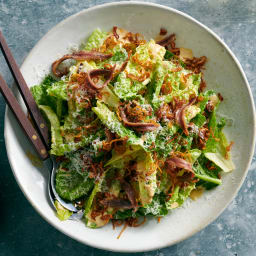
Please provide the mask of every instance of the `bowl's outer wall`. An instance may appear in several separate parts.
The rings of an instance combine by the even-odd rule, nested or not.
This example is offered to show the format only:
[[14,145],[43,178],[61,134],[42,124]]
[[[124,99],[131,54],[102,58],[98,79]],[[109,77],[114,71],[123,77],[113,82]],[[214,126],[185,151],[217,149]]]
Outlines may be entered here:
[[176,33],[178,46],[193,49],[194,55],[199,56],[206,55],[209,59],[205,73],[205,78],[209,88],[213,88],[222,94],[224,99],[219,113],[233,120],[233,125],[225,128],[229,139],[235,141],[232,151],[232,156],[236,166],[236,170],[230,174],[224,176],[223,185],[208,193],[193,203],[186,202],[185,206],[172,212],[158,224],[153,218],[140,228],[134,229],[128,229],[122,239],[116,240],[117,232],[113,231],[111,225],[96,230],[85,228],[84,223],[71,221],[61,222],[57,219],[47,197],[47,185],[48,173],[47,168],[40,168],[33,166],[27,156],[27,152],[34,152],[18,125],[11,112],[7,110],[5,125],[5,137],[9,160],[16,179],[25,195],[37,211],[49,222],[62,232],[77,240],[89,245],[107,250],[132,252],[152,250],[174,244],[186,238],[200,230],[216,218],[224,209],[236,194],[245,176],[252,154],[254,139],[254,108],[251,95],[245,78],[240,68],[227,49],[213,34],[196,22],[176,11],[169,8],[143,3],[116,3],[86,10],[69,18],[52,29],[32,50],[23,64],[21,70],[29,86],[39,83],[44,75],[49,72],[51,63],[57,58],[65,54],[70,46],[80,44],[97,27],[107,31],[115,25],[134,32],[139,32],[145,35],[147,39],[153,38],[158,34],[161,27],[166,27],[168,31]]

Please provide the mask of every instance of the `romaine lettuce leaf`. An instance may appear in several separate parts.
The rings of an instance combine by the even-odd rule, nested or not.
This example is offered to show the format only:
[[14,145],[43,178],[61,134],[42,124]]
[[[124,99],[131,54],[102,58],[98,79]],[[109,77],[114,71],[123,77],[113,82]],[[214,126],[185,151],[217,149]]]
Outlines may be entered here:
[[[85,216],[90,212],[93,202],[94,198],[97,193],[98,192],[100,191],[101,183],[96,183],[87,201],[86,201],[84,214]],[[101,181],[102,183],[102,180]]]
[[145,207],[141,207],[140,209],[140,213],[146,216],[146,215],[155,216],[164,216],[168,214],[168,211],[166,205],[166,198],[165,194],[161,193],[159,194],[155,194],[150,204],[149,204]]
[[116,219],[120,220],[124,220],[128,218],[135,218],[141,216],[145,216],[142,214],[140,214],[140,209],[142,208],[140,208],[135,212],[134,213],[133,209],[123,210],[119,210],[114,214],[113,218]]
[[50,123],[51,137],[51,154],[55,154],[56,147],[58,147],[58,145],[63,144],[63,139],[61,135],[60,128],[60,124],[59,120],[57,116],[52,109],[48,106],[43,105],[39,105],[39,109],[43,112],[43,115],[47,118],[49,125]]
[[190,121],[200,128],[204,125],[206,121],[206,117],[203,115],[199,113]]
[[193,170],[195,174],[195,176],[201,180],[219,185],[222,183],[221,179],[219,179],[217,174],[214,170],[210,171],[207,169],[209,168],[203,167],[197,160],[193,166]]
[[[68,126],[64,128],[65,132],[66,132],[64,138],[61,134],[61,129],[63,129],[60,125],[59,119],[49,106],[44,106],[40,105],[39,107],[49,122],[51,130],[51,149],[50,153],[57,156],[61,156],[68,152],[73,151],[74,151],[80,148],[88,145],[94,141],[94,140],[98,139],[100,140],[105,138],[105,135],[104,130],[97,130],[96,132],[89,134],[86,136],[82,136],[80,141],[76,142],[74,139],[74,135],[72,132],[70,135],[67,133],[69,128],[72,130],[72,125],[75,125],[71,122],[70,121],[71,125],[70,128],[67,123],[63,124]],[[73,128],[73,132],[74,130],[76,128]]]
[[155,69],[153,73],[153,77],[151,82],[147,89],[147,97],[149,101],[152,105],[155,110],[158,109],[161,103],[161,101],[159,98],[160,91],[167,71],[164,67],[162,63],[163,62],[158,61],[155,66]]
[[[62,80],[59,81],[54,83],[49,87],[47,89],[47,94],[52,97],[55,98],[56,98],[56,113],[60,121],[62,120],[62,116],[66,114],[67,98],[67,83]],[[65,104],[64,102],[65,100]]]
[[[52,148],[51,153],[57,156],[61,156],[68,152],[74,151],[79,149],[83,147],[91,145],[91,150],[93,150],[95,151],[95,155],[98,151],[98,147],[96,146],[101,146],[101,142],[105,139],[105,135],[104,130],[99,130],[94,133],[89,134],[86,136],[82,136],[81,140],[77,142],[74,141],[74,137],[72,137],[72,141],[65,141],[64,143],[60,144],[56,144],[54,148]],[[99,145],[97,144],[94,145],[93,141],[94,142],[99,142]],[[94,148],[97,147],[96,149]]]
[[150,40],[148,43],[141,45],[136,48],[136,53],[138,57],[140,62],[144,63],[151,59],[152,63],[155,63],[160,60],[163,60],[166,51],[164,47],[157,44],[156,44],[154,40]]
[[188,161],[193,165],[196,161],[201,155],[201,150],[197,149],[191,149],[193,150],[189,150],[187,156],[189,156],[185,159]]
[[117,96],[121,99],[125,99],[124,100],[132,98],[137,96],[138,92],[143,89],[146,88],[146,85],[137,81],[133,81],[129,78],[126,77],[125,72],[122,72],[118,75],[117,80],[114,85],[114,91]]
[[190,105],[185,111],[185,119],[188,124],[191,120],[192,119],[197,116],[200,112],[200,108],[195,105]]
[[94,184],[94,181],[88,177],[88,173],[86,170],[84,171],[87,175],[82,175],[78,172],[76,170],[74,167],[70,166],[68,170],[61,167],[58,170],[56,174],[56,190],[59,195],[60,196],[64,199],[66,199],[70,201],[72,201],[86,195],[92,188]]
[[[141,74],[137,71],[141,69],[141,65],[148,63],[152,64],[153,69],[156,62],[157,62],[162,60],[165,53],[165,48],[159,45],[155,44],[154,40],[152,40],[145,44],[138,46],[135,53],[131,59],[129,60],[125,70],[121,73],[120,73],[114,86],[114,90],[117,96],[121,99],[129,99],[137,96],[138,92],[146,88],[147,83],[149,83],[151,78],[152,74],[150,74],[150,78],[145,78],[145,80],[141,82],[133,80],[125,75],[127,74],[139,77]],[[133,57],[136,57],[140,64],[134,61],[133,62]]]
[[[156,135],[155,140],[152,141],[155,143],[154,151],[156,151],[160,156],[167,157],[174,147],[177,151],[178,150],[182,147],[181,146],[178,142],[181,137],[180,135],[175,137],[174,136],[177,132],[178,131],[178,127],[175,125],[170,126],[172,127],[166,126],[162,127]],[[147,140],[150,135],[150,133],[148,136],[146,133],[147,138]]]
[[97,101],[97,107],[93,107],[92,109],[102,122],[103,124],[107,126],[107,127],[111,132],[116,133],[121,137],[121,138],[126,137],[128,138],[127,143],[131,145],[142,145],[142,141],[139,137],[138,138],[134,132],[126,128],[119,120],[115,113],[110,110],[104,103],[99,103],[101,102]]
[[47,89],[47,94],[50,96],[54,97],[58,99],[67,100],[67,83],[62,80],[59,81],[54,83],[49,87]]
[[166,78],[166,83],[168,83],[172,84],[172,89],[171,93],[166,95],[162,96],[162,100],[167,103],[172,102],[174,96],[175,97],[181,99],[189,100],[191,96],[198,96],[198,91],[201,80],[201,74],[193,74],[188,77],[185,84],[184,83],[182,78],[190,72],[186,70],[182,70],[177,72],[168,71],[168,75]]
[[118,97],[115,94],[112,89],[114,89],[109,85],[107,86],[105,86],[101,91],[101,97],[97,100],[101,101],[107,105],[115,110],[118,108],[120,102]]
[[54,203],[56,210],[56,214],[58,218],[62,221],[66,221],[65,220],[69,219],[69,218],[73,213],[65,208],[56,200]]
[[206,149],[204,150],[204,154],[206,158],[207,158],[214,163],[219,167],[225,172],[229,172],[233,170],[235,167],[230,157],[230,153],[227,150],[228,143],[226,138],[223,132],[222,133],[223,128],[225,125],[225,121],[226,120],[222,119],[218,122],[216,116],[216,111],[215,108],[211,114],[209,122],[209,128],[211,132],[211,135],[207,141],[206,145]]
[[46,76],[40,85],[36,85],[30,88],[32,94],[38,106],[39,105],[46,105],[51,107],[53,111],[57,112],[56,111],[56,98],[54,98],[48,95],[47,90],[47,89],[51,87],[56,81],[54,78],[49,75],[47,76]]
[[193,183],[189,185],[183,188],[182,188],[177,185],[174,190],[174,192],[172,196],[169,201],[166,202],[166,205],[167,209],[174,209],[181,206],[184,202],[189,196],[191,192],[195,187],[195,183]]
[[150,153],[146,153],[146,154],[145,158],[141,160],[137,159],[137,168],[136,170],[139,175],[138,174],[139,194],[139,199],[143,207],[149,204],[150,204],[153,198],[156,191],[157,186],[156,181],[156,167],[157,167],[154,163]]
[[126,163],[137,158],[137,157],[141,155],[144,156],[144,152],[142,147],[137,145],[133,145],[128,147],[124,153],[120,154],[115,153],[115,151],[112,151],[112,157],[105,165],[105,167],[110,166],[113,168],[122,169]]
[[67,200],[72,201],[86,195],[92,188],[94,183],[94,179],[89,178],[89,173],[87,169],[86,164],[83,157],[92,157],[92,152],[87,149],[83,149],[75,152],[65,154],[65,159],[61,162],[56,174],[56,191],[62,198]]
[[114,53],[112,57],[109,59],[111,63],[112,62],[123,62],[127,59],[128,55],[125,49],[120,47],[118,44],[115,48],[114,46],[113,53]]
[[138,187],[139,191],[138,198],[142,205],[145,206],[151,202],[154,195],[157,187],[156,180],[156,166],[153,161],[150,153],[145,152],[141,146],[131,146],[133,147],[128,147],[126,151],[122,154],[117,154],[115,153],[105,166],[111,166],[112,168],[116,168],[120,169],[124,168],[125,164],[132,160],[137,162],[136,170],[138,174]]
[[128,58],[128,54],[125,48],[122,48],[121,45],[117,44],[114,48],[108,48],[107,51],[108,53],[112,53],[113,55],[112,57],[103,61],[99,62],[96,63],[98,69],[99,68],[105,68],[103,67],[107,64],[111,64],[109,65],[113,66],[115,65],[115,70],[120,70],[123,64],[127,59]]
[[173,54],[173,53],[168,50],[167,49],[165,54],[164,57],[165,60],[169,60],[176,55]]
[[[84,218],[86,225],[87,226],[91,228],[98,228],[107,224],[109,220],[110,219],[104,219],[100,218],[103,216],[96,216],[94,219],[91,215],[93,211],[93,209],[96,203],[97,203],[95,199],[97,199],[97,193],[102,191],[102,184],[105,178],[106,173],[108,170],[100,177],[100,178],[97,183],[96,183],[92,192],[85,205]],[[104,215],[113,213],[111,212],[114,210],[111,208],[104,212]]]
[[160,181],[160,185],[159,189],[161,193],[162,192],[165,194],[167,194],[170,188],[171,188],[172,182],[170,177],[165,169],[163,169],[162,172]]
[[[91,228],[96,228],[102,226],[106,224],[106,222],[103,222],[102,224],[102,220],[99,218],[95,218],[94,220],[91,216],[93,205],[94,200],[96,195],[100,190],[101,185],[100,183],[96,183],[92,192],[85,205],[84,218],[86,226],[90,227]],[[98,215],[97,217],[99,217]]]
[[189,150],[187,156],[186,160],[190,162],[193,166],[193,170],[195,174],[195,177],[199,178],[199,179],[204,181],[213,183],[218,185],[221,184],[221,179],[218,178],[218,172],[211,170],[213,171],[209,171],[207,167],[205,167],[204,162],[205,164],[205,159],[203,155],[202,154],[201,150],[195,149],[191,150]]
[[225,172],[229,172],[236,168],[235,167],[234,164],[231,159],[227,159],[219,152],[213,153],[207,152],[209,153],[204,153],[205,157],[211,161],[219,167]]
[[107,33],[102,31],[98,28],[97,29],[93,31],[91,35],[89,37],[86,44],[85,43],[84,50],[88,50],[88,51],[99,48],[103,43],[105,39],[106,39],[108,34]]
[[209,97],[213,95],[217,95],[216,94],[213,90],[209,90],[205,91],[206,92],[200,94],[199,97],[200,95],[203,99],[204,100],[200,101],[199,106],[201,110],[201,114],[204,111],[207,104],[209,100]]
[[[70,98],[67,103],[68,107],[68,115],[66,115],[64,120],[64,124],[61,128],[64,140],[65,145],[59,145],[59,152],[63,151],[65,147],[69,151],[77,149],[86,145],[94,140],[98,138],[101,139],[104,132],[99,130],[100,127],[99,122],[96,118],[96,116],[92,110],[85,107],[82,102],[78,102]],[[86,129],[86,125],[94,125],[97,129],[92,132],[92,131]],[[76,135],[80,133],[80,141],[76,140]]]

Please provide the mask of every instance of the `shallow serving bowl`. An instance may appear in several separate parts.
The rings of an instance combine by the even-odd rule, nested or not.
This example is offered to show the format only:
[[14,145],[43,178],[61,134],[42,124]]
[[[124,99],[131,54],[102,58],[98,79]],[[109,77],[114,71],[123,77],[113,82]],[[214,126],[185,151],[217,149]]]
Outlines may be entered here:
[[[158,34],[161,27],[165,27],[169,33],[176,33],[178,46],[193,49],[195,56],[207,56],[209,60],[206,67],[205,78],[209,88],[213,88],[225,97],[218,114],[233,120],[232,125],[226,127],[226,133],[229,140],[235,141],[232,151],[232,155],[236,168],[232,173],[224,176],[222,185],[204,195],[195,201],[186,203],[184,207],[175,210],[158,223],[155,219],[148,220],[145,225],[138,228],[128,228],[118,241],[116,238],[120,230],[113,231],[111,225],[98,229],[92,229],[86,228],[83,222],[69,221],[62,222],[58,220],[48,200],[47,193],[47,185],[48,173],[47,169],[32,164],[30,154],[35,154],[32,148],[9,109],[6,110],[5,125],[5,138],[8,156],[14,175],[20,187],[27,198],[42,217],[59,230],[69,236],[85,244],[112,251],[135,252],[152,250],[172,245],[196,233],[217,218],[235,196],[243,182],[252,157],[255,137],[255,129],[254,104],[247,80],[239,63],[227,46],[210,30],[203,25],[187,15],[171,8],[148,3],[130,2],[118,2],[99,6],[84,10],[68,18],[56,26],[41,39],[29,54],[21,68],[23,74],[29,86],[39,83],[45,74],[49,72],[51,63],[67,52],[71,45],[79,45],[97,26],[103,30],[108,31],[115,25],[123,28],[129,31],[142,33],[148,39],[153,38]],[[22,102],[19,94],[18,99]]]

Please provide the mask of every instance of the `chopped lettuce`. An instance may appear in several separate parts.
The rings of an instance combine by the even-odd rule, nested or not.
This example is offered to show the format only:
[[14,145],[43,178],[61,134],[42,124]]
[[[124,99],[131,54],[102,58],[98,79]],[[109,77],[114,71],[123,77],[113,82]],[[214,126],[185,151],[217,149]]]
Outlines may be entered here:
[[148,89],[148,98],[152,105],[154,109],[158,109],[161,103],[161,101],[159,98],[160,91],[167,71],[164,67],[162,63],[160,61],[156,63],[155,69],[153,73],[153,77]]
[[183,188],[182,188],[177,185],[174,190],[174,192],[171,198],[166,202],[166,206],[168,210],[170,209],[174,209],[181,206],[184,202],[189,196],[191,192],[195,187],[195,183],[193,183],[189,185]]
[[111,159],[107,162],[106,166],[111,166],[112,168],[116,168],[120,169],[124,168],[126,164],[130,161],[137,161],[137,166],[136,170],[138,174],[138,198],[142,205],[143,206],[150,204],[155,193],[157,187],[156,180],[156,166],[153,161],[150,153],[146,153],[140,146],[133,146],[132,148],[128,147],[126,151],[122,154],[114,154]]
[[54,111],[56,111],[56,98],[51,97],[47,92],[48,88],[50,88],[56,81],[52,76],[48,75],[49,76],[46,76],[40,85],[36,85],[30,88],[32,94],[38,106],[39,105],[46,105],[50,106],[53,110]]
[[166,206],[166,198],[165,194],[161,193],[159,194],[155,194],[150,203],[151,204],[146,205],[146,207],[140,208],[139,211],[144,215],[159,216],[157,217],[164,216],[168,213],[168,210]]
[[151,203],[155,193],[157,187],[156,178],[156,166],[153,162],[153,160],[150,154],[148,153],[147,152],[145,158],[141,160],[137,160],[137,171],[138,175],[139,193],[139,199],[143,207]]
[[110,167],[115,168],[122,169],[127,162],[134,159],[139,156],[144,154],[142,147],[136,145],[132,145],[132,146],[127,148],[125,152],[121,154],[118,154],[114,151],[113,150],[112,157],[105,165],[106,167],[108,166],[112,166]]
[[[146,88],[146,86],[150,81],[151,73],[149,78],[147,78],[143,81],[137,81],[130,78],[125,74],[128,74],[136,77],[140,77],[139,71],[141,67],[137,62],[142,63],[154,66],[156,65],[156,63],[162,60],[165,53],[165,48],[161,46],[156,44],[152,39],[151,41],[145,44],[138,46],[135,53],[127,65],[125,71],[122,72],[118,77],[114,87],[114,90],[117,96],[122,99],[129,99],[137,96],[139,92]],[[138,62],[133,61],[136,56]],[[161,89],[156,89],[159,90]]]
[[107,33],[102,31],[98,28],[95,30],[94,30],[88,39],[87,42],[84,47],[84,50],[91,50],[99,48],[102,45],[108,34]]
[[162,96],[163,101],[167,103],[171,102],[173,99],[175,97],[179,99],[189,100],[189,98],[193,96],[193,97],[198,96],[198,91],[201,80],[201,74],[193,74],[189,76],[186,80],[186,82],[181,78],[189,74],[189,71],[183,70],[182,71],[172,72],[173,71],[168,71],[168,75],[166,78],[166,83],[170,83],[173,85],[171,93],[170,93],[166,95]]
[[219,167],[225,172],[229,172],[233,170],[235,167],[230,157],[230,153],[227,150],[228,143],[226,138],[222,130],[225,125],[225,119],[221,119],[218,123],[216,115],[216,111],[214,110],[211,114],[210,120],[209,123],[209,127],[211,131],[211,135],[206,144],[206,149],[204,150],[204,154],[206,158],[207,158],[214,163]]
[[61,135],[60,128],[60,124],[59,120],[57,116],[54,112],[49,106],[39,105],[39,109],[43,112],[44,115],[47,119],[50,125],[51,135],[51,154],[55,154],[57,153],[56,148],[59,146],[57,145],[63,144],[63,139]]
[[128,55],[126,50],[125,49],[120,47],[121,46],[116,46],[113,51],[114,53],[112,57],[110,58],[110,62],[123,62],[127,59]]
[[65,154],[66,161],[61,163],[56,174],[56,190],[59,195],[64,199],[72,201],[86,195],[92,188],[94,183],[93,179],[89,178],[89,173],[85,166],[84,161],[80,157],[81,153],[87,153],[82,151],[78,151],[72,154]]
[[148,43],[141,45],[136,48],[136,53],[140,62],[144,62],[144,63],[150,60],[154,63],[155,63],[160,60],[163,60],[164,56],[166,51],[164,47],[157,44],[156,44],[154,40],[150,40]]
[[54,203],[56,210],[56,214],[58,218],[62,221],[66,221],[65,220],[69,219],[69,218],[73,213],[65,208],[56,200]]
[[120,102],[118,97],[116,96],[111,87],[112,86],[105,86],[101,91],[101,98],[98,100],[101,101],[107,105],[115,110],[116,110]]
[[190,162],[193,166],[193,170],[195,174],[195,177],[199,178],[199,179],[204,181],[213,183],[218,185],[222,183],[221,181],[222,180],[218,178],[218,170],[217,172],[212,170],[213,171],[208,170],[207,166],[206,168],[206,163],[204,155],[202,155],[202,151],[197,149],[193,149],[193,150],[188,151],[187,158],[186,160]]
[[233,170],[235,167],[231,159],[227,159],[219,152],[213,153],[207,152],[209,153],[204,153],[205,157],[214,163],[219,167],[225,172],[229,172]]
[[[167,157],[173,149],[174,148],[175,148],[179,149],[181,146],[179,143],[180,138],[181,138],[179,134],[179,136],[175,136],[176,132],[177,134],[178,129],[176,125],[172,125],[171,127],[167,126],[165,126],[161,129],[160,130],[153,141],[155,145],[155,147],[154,149],[160,156]],[[150,135],[149,133],[147,136],[147,140]]]
[[122,72],[118,75],[117,80],[114,85],[114,91],[117,96],[121,99],[125,99],[124,100],[132,98],[137,96],[138,92],[146,88],[146,85],[137,81],[133,81],[129,78],[127,78],[125,72]]
[[74,169],[72,170],[65,170],[60,167],[56,175],[56,190],[59,195],[64,199],[66,199],[72,201],[81,197],[87,194],[93,186],[93,181],[87,177],[80,174],[76,171]]
[[91,194],[85,204],[84,218],[86,226],[90,227],[91,228],[97,228],[107,224],[108,220],[109,219],[102,219],[101,216],[96,216],[94,219],[92,216],[93,209],[96,203],[97,193],[101,191],[102,187],[102,184],[105,178],[105,174],[107,173],[104,173],[97,182],[94,187]]
[[97,101],[97,107],[93,107],[92,109],[105,126],[106,125],[111,132],[116,133],[121,137],[126,137],[128,138],[127,142],[132,145],[142,145],[142,140],[138,137],[136,135],[133,131],[125,127],[118,119],[118,118],[115,113],[110,110],[104,103],[99,103],[101,102]]
[[219,185],[222,183],[221,179],[218,178],[218,173],[217,173],[213,171],[209,171],[204,165],[204,167],[198,162],[196,162],[193,167],[193,170],[195,174],[195,176],[201,180],[212,183]]
[[61,80],[57,82],[56,82],[51,85],[52,86],[47,88],[47,93],[49,96],[56,97],[58,99],[67,100],[67,83],[62,80]]
[[203,115],[199,113],[192,119],[192,121],[193,123],[200,128],[204,125],[206,121],[206,117]]

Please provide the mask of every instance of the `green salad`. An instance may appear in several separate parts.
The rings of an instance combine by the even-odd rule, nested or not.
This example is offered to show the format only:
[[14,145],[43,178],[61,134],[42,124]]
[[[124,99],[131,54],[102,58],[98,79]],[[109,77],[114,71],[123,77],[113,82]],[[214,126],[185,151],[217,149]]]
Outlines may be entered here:
[[[223,132],[226,121],[217,115],[217,110],[223,99],[222,95],[206,88],[202,72],[207,61],[206,57],[194,57],[190,49],[176,47],[174,34],[168,35],[166,29],[161,29],[159,39],[146,41],[141,34],[133,33],[114,27],[112,31],[106,32],[96,29],[78,51],[66,54],[52,64],[52,73],[47,76],[40,85],[35,85],[30,89],[41,111],[48,121],[51,134],[51,154],[55,156],[59,166],[56,176],[56,190],[60,197],[72,203],[84,212],[83,218],[87,227],[94,228],[104,226],[110,221],[123,220],[131,226],[137,226],[139,217],[151,216],[162,217],[183,204],[185,200],[197,190],[212,189],[222,184],[221,174],[234,170],[234,165],[230,157],[230,151],[232,143],[228,142]],[[56,202],[57,216],[62,220],[68,219],[72,213]]]

